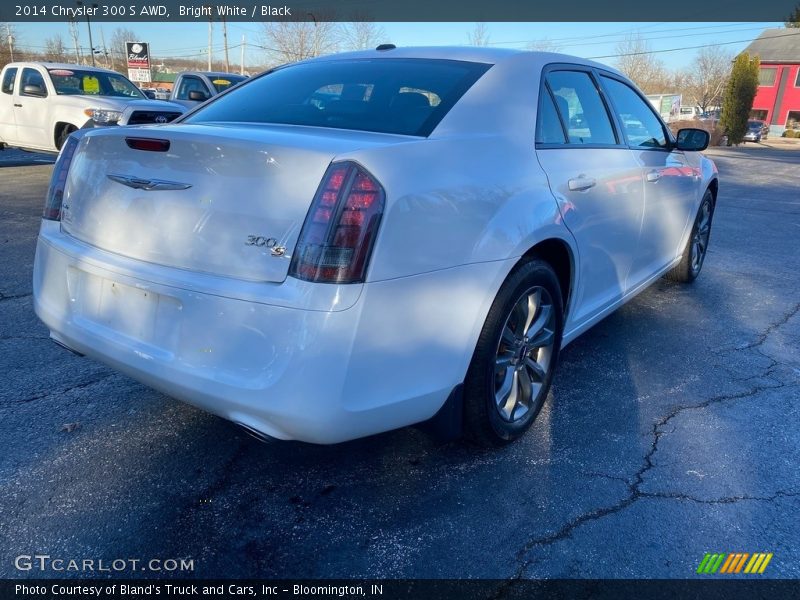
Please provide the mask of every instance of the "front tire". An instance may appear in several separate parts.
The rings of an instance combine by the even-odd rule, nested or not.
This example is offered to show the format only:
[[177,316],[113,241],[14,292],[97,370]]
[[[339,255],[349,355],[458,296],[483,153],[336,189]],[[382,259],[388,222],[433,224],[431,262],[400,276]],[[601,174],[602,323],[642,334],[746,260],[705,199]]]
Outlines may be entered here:
[[70,134],[78,130],[76,127],[71,125],[64,125],[57,136],[56,143],[56,147],[59,152],[63,145],[66,141]]
[[464,407],[465,435],[471,440],[483,446],[502,446],[522,436],[530,427],[542,408],[550,387],[557,362],[562,338],[564,314],[561,289],[556,274],[548,263],[532,258],[515,268],[501,287],[492,305],[481,333],[464,382]]
[[696,279],[702,268],[707,253],[715,205],[714,198],[710,190],[706,190],[697,213],[690,236],[684,249],[681,260],[666,276],[669,280],[682,283],[691,283]]

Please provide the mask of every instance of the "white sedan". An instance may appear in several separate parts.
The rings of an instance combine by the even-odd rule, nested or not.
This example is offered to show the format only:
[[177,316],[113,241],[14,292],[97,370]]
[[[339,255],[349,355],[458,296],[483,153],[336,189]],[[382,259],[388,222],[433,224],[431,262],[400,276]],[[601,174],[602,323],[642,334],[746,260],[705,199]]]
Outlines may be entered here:
[[325,57],[278,68],[230,90],[171,124],[155,128],[83,130],[69,137],[55,166],[38,241],[34,273],[35,309],[57,343],[101,361],[157,389],[226,418],[263,437],[329,444],[426,421],[490,446],[518,438],[531,426],[547,397],[561,348],[663,275],[688,283],[696,278],[705,259],[718,187],[717,168],[699,152],[709,143],[705,131],[685,128],[674,137],[642,94],[623,75],[603,65],[564,55],[478,48],[380,48],[376,50]]

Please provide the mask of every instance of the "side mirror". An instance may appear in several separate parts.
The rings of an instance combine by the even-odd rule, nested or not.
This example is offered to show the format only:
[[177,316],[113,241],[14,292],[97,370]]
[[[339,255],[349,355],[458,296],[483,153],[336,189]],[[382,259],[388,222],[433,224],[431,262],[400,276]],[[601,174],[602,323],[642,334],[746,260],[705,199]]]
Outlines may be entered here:
[[188,98],[189,100],[202,102],[208,99],[208,95],[201,91],[193,90],[188,92]]
[[676,145],[677,149],[685,151],[700,151],[704,150],[708,147],[710,140],[710,134],[706,131],[702,129],[690,128],[687,128],[678,130]]
[[40,85],[34,84],[27,84],[23,86],[23,94],[26,95],[39,97],[43,97],[47,95],[44,89]]

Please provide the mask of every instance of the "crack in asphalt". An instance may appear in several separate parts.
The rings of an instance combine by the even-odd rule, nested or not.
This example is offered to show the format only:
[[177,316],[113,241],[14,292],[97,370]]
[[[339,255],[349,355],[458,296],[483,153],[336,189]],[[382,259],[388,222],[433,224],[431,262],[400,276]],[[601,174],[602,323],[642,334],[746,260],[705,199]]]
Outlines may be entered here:
[[766,328],[755,341],[745,345],[736,348],[736,350],[742,350],[759,347],[765,343],[769,336],[779,328],[784,325],[793,317],[800,312],[800,303],[798,303],[777,321]]
[[[765,391],[779,389],[793,386],[784,382],[776,382],[776,385],[758,385],[737,393],[714,396],[698,404],[677,406],[654,423],[651,430],[652,440],[650,447],[645,455],[641,466],[630,481],[623,478],[602,473],[585,473],[586,475],[602,477],[614,480],[624,481],[628,487],[628,494],[618,502],[610,506],[593,509],[578,516],[552,534],[528,540],[516,554],[516,560],[519,564],[514,574],[501,585],[490,598],[496,600],[502,598],[514,582],[522,579],[526,570],[533,564],[534,558],[524,558],[533,548],[550,545],[568,538],[576,529],[589,522],[595,521],[624,510],[642,498],[652,498],[674,500],[686,500],[706,504],[729,504],[741,501],[773,501],[780,497],[791,497],[800,495],[800,491],[790,490],[781,490],[770,496],[764,497],[736,496],[705,500],[678,493],[656,493],[640,491],[646,473],[654,468],[653,458],[658,449],[659,442],[665,433],[663,429],[670,421],[684,411],[702,409],[712,405],[751,397]],[[760,348],[771,335],[800,311],[799,302],[777,321],[769,325],[753,343],[735,349],[739,351],[755,348],[758,352],[773,361],[758,377],[766,377],[781,363],[776,359],[761,352]]]
[[86,388],[103,381],[116,376],[117,372],[111,372],[99,377],[92,378],[91,380],[83,381],[79,382],[68,387],[57,390],[52,390],[45,392],[20,400],[13,401],[12,404],[21,404],[31,402],[52,396],[66,394],[74,390]]
[[714,499],[703,499],[684,494],[676,493],[663,493],[639,492],[640,497],[652,498],[686,500],[702,504],[733,504],[742,501],[755,501],[772,502],[782,497],[793,497],[800,496],[800,490],[788,489],[790,490],[780,490],[770,496],[733,496]]
[[13,300],[27,297],[32,296],[32,292],[21,294],[12,294],[10,295],[0,292],[0,302],[8,300]]

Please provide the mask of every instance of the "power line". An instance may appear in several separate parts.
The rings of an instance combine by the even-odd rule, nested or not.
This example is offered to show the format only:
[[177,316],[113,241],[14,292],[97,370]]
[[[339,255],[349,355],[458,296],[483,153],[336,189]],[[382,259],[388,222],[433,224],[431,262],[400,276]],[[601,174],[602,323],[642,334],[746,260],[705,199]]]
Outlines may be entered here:
[[[717,46],[743,43],[755,41],[752,39],[740,40],[699,45],[657,50],[652,50],[636,52],[589,57],[587,57],[594,60],[597,59],[616,58],[626,56],[632,56],[665,53],[685,50],[698,49]],[[774,39],[796,35],[800,35],[800,31],[760,38],[757,39]]]

